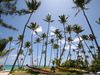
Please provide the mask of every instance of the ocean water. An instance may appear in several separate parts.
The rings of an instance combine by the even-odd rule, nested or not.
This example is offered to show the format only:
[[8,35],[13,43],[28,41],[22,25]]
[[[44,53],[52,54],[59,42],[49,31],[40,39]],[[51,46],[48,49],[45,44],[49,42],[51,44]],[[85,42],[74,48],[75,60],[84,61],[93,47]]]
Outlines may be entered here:
[[[11,70],[12,66],[13,65],[5,65],[4,68],[4,70],[9,71]],[[15,68],[18,68],[17,64],[16,66],[15,64]]]

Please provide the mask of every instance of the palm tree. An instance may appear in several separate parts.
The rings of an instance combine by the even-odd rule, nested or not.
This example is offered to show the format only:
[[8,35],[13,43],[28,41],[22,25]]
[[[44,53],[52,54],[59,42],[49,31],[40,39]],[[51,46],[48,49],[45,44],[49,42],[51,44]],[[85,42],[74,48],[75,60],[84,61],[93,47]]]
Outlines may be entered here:
[[41,36],[43,42],[42,46],[42,50],[40,60],[39,65],[40,67],[42,59],[44,52],[45,54],[44,50],[44,46],[45,38],[47,37],[46,33],[43,33]]
[[[23,36],[21,35],[19,35],[17,41],[19,41],[15,44],[17,45],[18,44],[17,50],[17,54],[18,54],[21,42],[23,38]],[[18,67],[20,67],[20,63],[18,58],[17,63],[18,61]],[[21,53],[20,56],[22,53],[21,51]]]
[[46,67],[47,55],[47,51],[48,41],[48,37],[50,26],[50,22],[51,24],[54,20],[53,21],[50,14],[48,14],[44,20],[44,21],[48,23],[47,34],[46,44],[44,45],[46,45],[45,49],[45,53],[44,62],[44,67]]
[[89,38],[88,35],[82,35],[81,37],[85,44],[88,49],[88,51],[92,56],[95,60],[95,57],[91,50],[86,41],[90,39]]
[[31,3],[30,1],[26,1],[26,6],[27,4],[28,10],[32,11],[31,12],[30,15],[24,27],[23,34],[22,32],[23,40],[22,38],[20,49],[15,60],[13,65],[9,73],[11,73],[13,70],[15,66],[16,62],[17,61],[20,54],[21,49],[22,50],[24,39],[24,37],[27,25],[28,24],[30,19],[31,19],[32,14],[38,9],[41,3],[40,1],[38,2],[35,0],[31,0]]
[[[9,45],[9,51],[11,48],[11,44],[13,40],[13,37],[9,37],[8,39]],[[5,66],[8,59],[9,55],[9,54],[9,52],[5,60],[4,64]]]
[[68,41],[69,46],[69,50],[67,58],[68,59],[69,55],[71,60],[71,52],[70,54],[71,49],[71,45],[73,40],[72,39],[71,34],[72,30],[72,26],[70,25],[69,24],[66,28],[66,30],[69,34]]
[[40,27],[39,26],[36,22],[34,23],[32,22],[30,26],[27,26],[28,28],[32,30],[31,39],[31,47],[30,51],[32,52],[30,52],[32,59],[31,57],[32,64],[33,66],[33,32],[37,33],[36,30],[36,29]]
[[[57,45],[59,40],[60,38],[61,40],[61,36],[60,32],[62,32],[58,29],[57,28],[54,32],[55,35],[57,39]],[[56,48],[57,50],[56,58],[58,59],[59,53],[59,49],[58,48],[60,47]]]
[[[73,0],[73,1],[76,5],[75,9],[76,8],[80,8],[78,9],[79,11],[82,10],[84,16],[87,22],[93,36],[95,36],[94,32],[91,25],[85,12],[85,9],[87,9],[86,6],[89,2],[90,3],[91,0]],[[98,50],[98,57],[100,53],[100,49],[97,41],[96,38],[94,40],[96,45],[98,49],[97,52]]]
[[31,45],[29,41],[28,41],[26,42],[25,43],[25,48],[27,48],[26,52],[24,56],[23,63],[22,61],[22,65],[23,67],[27,54],[28,54],[30,45]]
[[52,39],[50,40],[51,46],[50,56],[50,60],[48,65],[49,67],[52,60],[52,52],[54,43],[54,39]]
[[[78,48],[82,48],[82,52],[86,58],[85,52],[84,45],[83,47],[82,39],[81,39],[79,34],[84,31],[80,25],[76,24],[73,26],[73,30],[77,35],[79,39],[79,41]],[[87,58],[84,59],[87,60]]]
[[38,58],[39,54],[39,44],[41,40],[40,38],[37,38],[34,43],[37,43],[37,66],[39,66],[39,56]]
[[96,19],[96,23],[100,25],[100,19],[99,17],[97,21]]
[[60,56],[60,61],[65,51],[66,41],[66,24],[68,17],[64,16],[66,15],[62,15],[60,16],[59,17],[59,21],[62,25],[63,23],[64,35],[65,42]]

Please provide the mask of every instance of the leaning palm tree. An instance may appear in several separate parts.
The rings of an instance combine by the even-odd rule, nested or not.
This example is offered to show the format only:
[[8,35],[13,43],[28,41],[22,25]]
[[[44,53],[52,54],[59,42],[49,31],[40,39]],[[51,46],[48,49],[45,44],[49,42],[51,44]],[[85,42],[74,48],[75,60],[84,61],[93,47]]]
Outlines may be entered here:
[[32,1],[26,1],[26,5],[27,5],[29,11],[31,11],[28,19],[24,27],[23,34],[22,32],[23,39],[22,39],[20,48],[16,58],[12,67],[9,73],[11,73],[13,70],[15,66],[16,62],[17,61],[20,54],[21,49],[22,50],[24,39],[24,37],[27,25],[28,24],[30,19],[31,19],[32,14],[38,9],[41,3],[39,0],[39,2],[35,0],[30,0]]
[[59,17],[59,21],[63,26],[64,32],[64,36],[65,42],[60,56],[60,61],[65,51],[66,41],[66,24],[68,17],[64,16],[66,15],[62,15],[60,16]]
[[45,45],[46,45],[45,49],[45,53],[44,62],[44,67],[46,67],[46,62],[47,64],[46,60],[47,62],[47,52],[48,40],[48,36],[50,27],[50,23],[51,23],[55,20],[52,20],[52,18],[50,14],[49,14],[45,17],[44,21],[48,23],[47,33],[47,37]]
[[[73,0],[73,1],[76,5],[75,9],[76,8],[78,8],[78,11],[82,10],[84,16],[87,22],[93,36],[95,36],[94,32],[91,25],[85,12],[85,9],[87,9],[86,6],[89,2],[90,3],[91,0]],[[98,49],[97,52],[98,50],[98,56],[100,53],[100,49],[97,41],[96,38],[94,40],[96,45]]]
[[81,37],[83,41],[88,49],[88,51],[92,56],[95,60],[95,57],[91,49],[88,45],[86,41],[90,40],[89,39],[88,35],[82,35]]
[[[11,44],[13,40],[13,37],[9,37],[8,39],[9,45],[9,51],[11,48]],[[4,64],[5,66],[8,59],[9,55],[9,54],[9,52],[5,60]]]

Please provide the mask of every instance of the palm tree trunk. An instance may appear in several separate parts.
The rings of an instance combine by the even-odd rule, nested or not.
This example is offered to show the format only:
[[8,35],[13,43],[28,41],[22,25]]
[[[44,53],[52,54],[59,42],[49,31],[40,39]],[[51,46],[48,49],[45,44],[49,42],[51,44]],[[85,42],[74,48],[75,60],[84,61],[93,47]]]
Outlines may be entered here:
[[31,35],[31,47],[32,51],[31,56],[31,65],[33,65],[33,32]]
[[49,67],[52,59],[52,55],[53,43],[51,46],[50,58],[50,60],[48,66]]
[[23,39],[22,39],[20,48],[16,58],[12,67],[9,73],[9,74],[12,73],[13,70],[19,57],[20,53],[22,49],[24,40],[24,36],[26,29],[28,22],[29,24],[29,20],[30,20],[33,13],[34,12],[32,12],[29,17],[24,27],[23,34],[22,32]]
[[50,22],[48,24],[47,36],[46,43],[45,53],[44,62],[44,67],[46,67],[46,62],[47,64],[46,60],[47,62],[47,50],[48,46],[47,48],[48,44],[48,36],[49,32]]
[[84,39],[84,42],[86,46],[90,52],[91,54],[93,59],[95,59],[95,57],[88,45]]
[[44,47],[44,40],[43,38],[43,42],[41,54],[39,65],[39,67],[40,67],[43,55]]
[[[92,28],[87,16],[83,8],[82,10],[84,15],[89,27],[93,36],[95,36],[95,35]],[[97,41],[96,38],[94,40],[96,45],[98,49],[97,52],[98,50],[98,57],[100,54],[100,49]]]
[[37,42],[37,68],[39,65],[38,66],[39,63],[39,44]]
[[66,31],[65,27],[65,23],[64,25],[63,23],[64,33],[65,42],[60,56],[60,61],[65,51],[66,41],[66,34],[65,29]]
[[27,50],[24,56],[23,63],[22,61],[22,66],[20,67],[23,67],[26,57],[28,53],[28,47]]

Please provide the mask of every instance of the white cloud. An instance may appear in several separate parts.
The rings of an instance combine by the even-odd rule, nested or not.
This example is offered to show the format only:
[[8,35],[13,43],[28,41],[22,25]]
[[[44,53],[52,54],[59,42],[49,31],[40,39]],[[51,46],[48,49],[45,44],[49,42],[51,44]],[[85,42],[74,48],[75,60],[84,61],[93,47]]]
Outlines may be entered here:
[[[75,42],[79,42],[79,38],[76,38],[72,41]],[[81,40],[82,40],[81,36],[80,39]]]
[[50,29],[50,31],[55,31],[57,28],[53,26],[51,26]]

